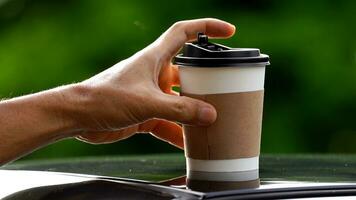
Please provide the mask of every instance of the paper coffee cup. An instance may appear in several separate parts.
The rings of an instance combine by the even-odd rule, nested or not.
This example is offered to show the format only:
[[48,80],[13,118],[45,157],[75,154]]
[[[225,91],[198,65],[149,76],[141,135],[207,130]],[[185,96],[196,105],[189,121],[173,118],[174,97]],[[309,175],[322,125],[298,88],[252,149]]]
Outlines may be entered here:
[[247,48],[231,48],[221,45],[208,42],[207,36],[199,33],[197,42],[186,43],[183,49],[183,53],[176,56],[174,62],[178,65],[181,85],[181,95],[199,99],[211,104],[217,109],[217,120],[210,127],[204,127],[184,125],[184,136],[187,173],[187,178],[193,182],[206,181],[217,183],[227,182],[234,183],[229,185],[242,185],[235,182],[253,182],[259,180],[259,159],[263,106],[265,66],[269,64],[269,56],[260,53],[259,49]]

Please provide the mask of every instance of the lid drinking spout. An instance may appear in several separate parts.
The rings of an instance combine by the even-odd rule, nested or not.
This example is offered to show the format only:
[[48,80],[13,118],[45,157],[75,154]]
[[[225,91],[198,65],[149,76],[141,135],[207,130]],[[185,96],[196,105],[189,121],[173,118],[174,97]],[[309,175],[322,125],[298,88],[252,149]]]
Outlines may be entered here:
[[197,39],[198,45],[203,46],[207,45],[208,43],[208,36],[201,32],[200,31],[197,35]]

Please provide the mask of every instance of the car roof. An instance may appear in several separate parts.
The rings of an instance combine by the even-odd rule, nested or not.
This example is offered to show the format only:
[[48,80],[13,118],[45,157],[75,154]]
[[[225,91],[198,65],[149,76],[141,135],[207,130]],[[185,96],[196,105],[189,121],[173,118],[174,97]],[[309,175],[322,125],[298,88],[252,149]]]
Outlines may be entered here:
[[[38,177],[30,182],[34,188],[36,186],[34,180],[38,181],[42,178],[40,187],[51,186],[51,181],[56,180],[48,177],[61,177],[57,180],[66,180],[70,179],[72,184],[80,182],[93,181],[100,185],[108,182],[133,183],[137,184],[135,189],[149,185],[154,186],[154,191],[159,191],[164,189],[170,192],[174,191],[186,195],[198,196],[211,199],[229,196],[231,197],[249,195],[266,195],[266,193],[282,195],[283,191],[292,192],[297,196],[305,193],[306,190],[319,194],[322,190],[325,196],[328,191],[333,191],[332,195],[336,195],[335,190],[342,191],[347,190],[349,195],[353,193],[356,187],[355,179],[356,175],[355,165],[356,161],[351,155],[261,155],[260,162],[260,171],[261,185],[260,189],[244,190],[220,191],[204,192],[185,190],[184,178],[185,170],[185,160],[183,154],[162,154],[158,155],[120,156],[57,159],[49,160],[23,161],[15,162],[9,165],[2,167],[0,185],[1,189],[10,185],[9,181],[5,181],[4,177],[12,177],[12,181],[14,185],[19,185],[27,177]],[[69,184],[59,182],[54,185],[58,185]],[[344,195],[343,192],[338,195]]]

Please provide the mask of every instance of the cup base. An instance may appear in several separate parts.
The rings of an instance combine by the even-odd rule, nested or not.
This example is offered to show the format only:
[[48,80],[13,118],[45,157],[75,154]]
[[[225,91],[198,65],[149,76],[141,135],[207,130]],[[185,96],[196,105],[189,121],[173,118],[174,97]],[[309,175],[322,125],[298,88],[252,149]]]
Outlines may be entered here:
[[187,173],[187,177],[190,179],[195,180],[214,181],[233,182],[237,182],[255,180],[259,178],[259,171],[260,170],[257,169],[253,170],[246,171],[226,172],[212,172],[198,171],[188,170]]

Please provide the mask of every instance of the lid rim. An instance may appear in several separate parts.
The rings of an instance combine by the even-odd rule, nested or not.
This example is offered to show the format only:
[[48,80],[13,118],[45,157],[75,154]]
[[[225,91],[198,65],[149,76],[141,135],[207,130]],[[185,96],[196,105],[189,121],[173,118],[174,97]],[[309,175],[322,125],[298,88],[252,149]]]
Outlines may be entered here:
[[222,66],[220,67],[229,66],[235,66],[243,64],[261,64],[268,65],[270,64],[269,60],[269,56],[262,54],[258,57],[243,57],[219,58],[215,58],[193,57],[189,57],[181,56],[184,54],[179,54],[174,58],[173,63],[173,64],[182,66],[201,67],[217,67]]
[[240,67],[244,66],[248,67],[248,65],[253,65],[253,67],[258,66],[258,67],[262,67],[270,65],[270,62],[266,62],[252,63],[247,62],[245,63],[226,63],[217,65],[215,64],[203,64],[205,65],[198,64],[194,64],[178,63],[174,63],[174,65],[177,65],[183,67],[189,67],[206,68],[211,68],[228,67]]

